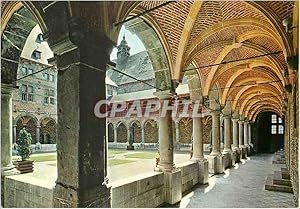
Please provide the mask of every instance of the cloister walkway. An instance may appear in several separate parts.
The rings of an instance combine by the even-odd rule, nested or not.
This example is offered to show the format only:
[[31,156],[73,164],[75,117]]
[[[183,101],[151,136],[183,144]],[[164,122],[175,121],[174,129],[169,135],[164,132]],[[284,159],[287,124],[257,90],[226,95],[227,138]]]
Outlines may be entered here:
[[280,165],[273,164],[271,163],[273,155],[271,154],[261,154],[248,157],[252,160],[243,161],[243,163],[236,164],[235,168],[227,169],[223,175],[216,175],[209,178],[209,185],[204,185],[200,186],[193,191],[184,196],[180,204],[180,208],[206,208],[210,207],[215,208],[224,207],[228,208],[241,207],[249,207],[253,208],[258,207],[263,207],[267,208],[272,207],[276,208],[281,207],[294,207],[293,195],[289,193],[277,192],[264,190],[265,181],[268,175],[279,169]]

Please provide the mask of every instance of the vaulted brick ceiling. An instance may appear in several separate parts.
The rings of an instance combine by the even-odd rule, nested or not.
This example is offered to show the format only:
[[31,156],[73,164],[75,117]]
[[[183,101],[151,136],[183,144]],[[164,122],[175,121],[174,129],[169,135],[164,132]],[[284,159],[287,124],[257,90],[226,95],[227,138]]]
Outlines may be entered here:
[[[155,21],[162,31],[170,51],[171,59],[170,67],[172,71],[173,80],[182,78],[184,69],[192,63],[201,68],[198,69],[202,85],[202,90],[204,95],[208,95],[212,86],[216,83],[220,90],[221,94],[225,94],[226,98],[233,98],[244,88],[230,88],[237,83],[246,83],[250,80],[257,83],[262,81],[266,82],[271,81],[268,85],[274,87],[281,94],[280,98],[284,100],[284,85],[288,82],[285,76],[288,70],[286,59],[289,49],[289,44],[286,40],[288,39],[282,21],[292,15],[293,8],[294,3],[292,1],[278,2],[248,2],[238,1],[234,2],[230,1],[205,1],[200,5],[193,1],[177,1],[154,11],[150,13],[151,19]],[[229,65],[225,64],[209,67],[202,67],[204,66],[241,59],[245,59],[275,52],[282,52],[274,55],[241,61],[236,65]],[[145,1],[138,6],[140,11],[152,8],[165,2],[166,1],[153,2],[149,1]],[[271,90],[262,84],[255,87],[263,89],[267,92]],[[272,82],[278,80],[282,82]]]

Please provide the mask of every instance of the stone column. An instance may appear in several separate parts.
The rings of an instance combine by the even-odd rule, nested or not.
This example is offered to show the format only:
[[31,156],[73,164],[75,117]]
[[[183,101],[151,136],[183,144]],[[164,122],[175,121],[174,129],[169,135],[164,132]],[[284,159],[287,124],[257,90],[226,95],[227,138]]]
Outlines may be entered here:
[[234,150],[238,150],[239,148],[239,139],[238,124],[238,119],[236,118],[232,118],[233,126],[233,148]]
[[245,147],[244,146],[244,141],[243,139],[244,135],[243,137],[244,129],[244,121],[239,120],[238,122],[239,124],[239,148]]
[[204,159],[203,148],[203,129],[202,118],[198,117],[194,117],[196,118],[193,118],[193,153],[192,160],[197,161],[203,160]]
[[117,143],[117,127],[114,126],[114,143]]
[[245,120],[244,127],[244,143],[246,150],[248,156],[250,153],[250,147],[248,142],[249,140],[249,135],[248,137],[249,130],[248,128],[249,124],[248,119],[246,122]]
[[[131,127],[129,127],[131,126],[127,127],[127,143],[129,146],[129,141],[131,133]],[[134,137],[133,135],[132,137]]]
[[[60,21],[59,24],[54,24],[50,25],[48,42],[55,55],[58,69],[57,88],[57,105],[58,113],[57,140],[57,177],[56,184],[53,190],[53,207],[56,208],[62,207],[81,208],[87,207],[106,208],[111,208],[111,193],[108,185],[107,168],[106,120],[106,118],[99,116],[97,105],[99,101],[106,100],[105,80],[106,74],[106,70],[113,44],[107,37],[98,32],[93,31],[92,26],[88,27],[89,22],[82,18],[66,18],[62,18],[66,8],[64,3],[50,5],[47,9],[47,13],[53,12],[52,18],[56,18],[55,14],[60,14],[58,19],[52,19],[53,22]],[[56,25],[59,26],[59,32],[51,33],[58,30],[52,27]],[[67,19],[69,22],[63,22]],[[80,6],[84,7],[85,3]]]
[[246,120],[244,123],[244,145],[247,146],[248,146],[248,123]]
[[40,130],[41,126],[38,125],[36,128],[36,143],[40,143]]
[[[173,124],[172,115],[172,110],[168,109],[165,115],[160,115],[159,120],[159,148],[160,160],[158,166],[159,171],[168,172],[170,172],[175,169],[174,164],[174,155],[173,151],[174,147],[173,142],[173,135],[172,122]],[[155,94],[159,99],[161,102],[161,108],[162,106],[164,101],[169,100],[168,106],[172,106],[172,100],[173,94],[168,91],[158,91],[160,92],[155,92]],[[160,114],[162,114],[162,107],[160,110]]]
[[179,121],[175,121],[175,134],[176,144],[177,150],[180,150],[180,145],[179,140],[180,136],[179,127]]
[[248,142],[251,147],[253,148],[252,140],[251,127],[251,121],[248,126],[248,132],[249,142]]
[[230,136],[231,126],[230,122],[231,123],[230,115],[226,115],[225,117],[224,115],[224,130],[225,134],[224,139],[225,137],[224,142],[224,148],[223,152],[226,153],[231,152],[231,140]]
[[141,130],[141,144],[143,148],[145,143],[144,132],[144,125],[142,125]]
[[215,156],[221,154],[220,149],[220,111],[216,110],[215,110],[211,112],[212,118],[212,152],[209,154]]
[[13,88],[11,85],[7,85],[2,83],[1,88],[1,173],[2,177],[5,176],[17,174],[19,173],[15,168],[15,167],[12,163],[12,143],[13,139],[12,124],[12,96]]
[[13,126],[13,144],[15,144],[17,139],[17,126],[15,123]]

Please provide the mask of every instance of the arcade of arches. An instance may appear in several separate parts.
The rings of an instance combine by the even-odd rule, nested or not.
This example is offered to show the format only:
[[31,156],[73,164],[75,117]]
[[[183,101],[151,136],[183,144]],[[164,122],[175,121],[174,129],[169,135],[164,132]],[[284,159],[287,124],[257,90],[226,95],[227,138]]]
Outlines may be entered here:
[[[36,140],[42,135],[41,141],[57,140],[57,178],[55,187],[51,189],[52,207],[109,207],[127,195],[136,195],[152,189],[158,184],[162,184],[154,193],[164,193],[163,198],[155,196],[137,203],[118,202],[117,207],[155,207],[163,203],[175,204],[181,200],[182,194],[191,185],[198,183],[207,183],[208,172],[216,174],[223,173],[225,169],[241,159],[252,153],[254,149],[263,150],[265,144],[258,141],[254,147],[255,140],[265,140],[256,134],[261,132],[260,125],[265,118],[264,114],[272,114],[281,119],[284,131],[282,144],[286,161],[286,169],[290,176],[296,206],[298,203],[299,190],[298,173],[299,96],[298,57],[298,13],[299,5],[297,1],[184,1],[171,2],[133,20],[134,24],[128,27],[140,37],[148,51],[154,72],[157,89],[153,97],[159,100],[173,100],[177,86],[181,83],[184,76],[188,77],[189,99],[195,101],[200,100],[205,104],[198,109],[203,113],[201,118],[172,118],[171,114],[154,120],[147,118],[130,120],[120,117],[108,123],[106,118],[96,118],[94,112],[95,104],[100,100],[106,99],[105,90],[106,69],[110,63],[110,54],[117,41],[122,22],[131,16],[135,15],[164,3],[156,1],[135,2],[131,1],[71,2],[30,1],[18,2],[2,1],[1,6],[1,40],[2,44],[1,61],[1,170],[4,181],[4,188],[9,175],[17,174],[12,162],[11,150],[13,138],[12,123],[19,127],[26,126]],[[57,87],[57,133],[55,137],[51,128],[56,121],[48,118],[40,121],[26,116],[21,117],[16,121],[12,121],[12,93],[17,75],[17,65],[24,43],[8,41],[3,34],[8,32],[12,15],[22,7],[26,7],[42,30],[43,34],[55,56],[50,62],[58,68]],[[110,143],[116,142],[127,143],[130,135],[136,143],[159,143],[160,160],[155,169],[157,173],[138,182],[145,187],[119,193],[109,187],[107,175],[107,137]],[[193,151],[190,167],[179,169],[174,162],[175,137],[181,143],[192,143]],[[31,23],[18,25],[18,31],[27,31],[33,27]],[[204,157],[203,143],[211,143],[211,153]],[[193,178],[197,180],[181,184],[181,179]],[[40,135],[36,136],[36,129],[40,125]],[[4,206],[9,204],[4,193]],[[196,175],[189,174],[195,168]],[[136,202],[143,195],[135,197]]]

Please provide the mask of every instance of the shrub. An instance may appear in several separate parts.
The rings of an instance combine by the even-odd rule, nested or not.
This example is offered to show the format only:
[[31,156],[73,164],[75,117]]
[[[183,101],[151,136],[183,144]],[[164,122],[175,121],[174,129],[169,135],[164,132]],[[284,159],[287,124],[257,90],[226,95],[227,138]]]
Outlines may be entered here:
[[31,145],[32,139],[31,134],[27,132],[25,128],[22,128],[19,133],[19,135],[16,141],[17,145],[18,145],[17,148],[18,155],[21,156],[22,160],[23,161],[24,161],[29,158],[29,157],[31,153]]

